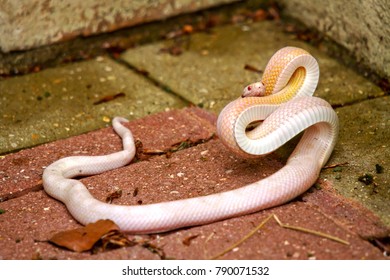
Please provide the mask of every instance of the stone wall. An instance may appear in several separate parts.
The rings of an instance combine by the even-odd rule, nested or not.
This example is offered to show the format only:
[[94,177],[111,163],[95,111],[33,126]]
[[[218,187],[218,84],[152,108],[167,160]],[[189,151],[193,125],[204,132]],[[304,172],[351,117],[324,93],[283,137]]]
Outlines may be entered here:
[[311,0],[278,0],[278,3],[282,6],[284,13],[298,19],[306,25],[317,29],[350,51],[354,56],[358,63],[364,64],[381,76],[390,78],[390,1],[386,0],[361,0],[357,1],[341,0],[336,1],[332,0],[313,1]]
[[7,52],[18,50],[24,50],[66,40],[81,35],[87,36],[93,34],[103,33],[146,22],[162,19],[176,15],[236,1],[238,0],[135,0],[112,0],[108,1],[90,0],[8,0],[1,0],[0,5],[0,51]]
[[[70,39],[79,36],[86,36],[113,31],[122,28],[156,20],[164,19],[176,15],[191,12],[233,2],[237,2],[241,0],[137,0],[132,1],[122,0],[101,1],[97,0],[1,0],[0,5],[0,50],[4,53],[17,50],[26,50]],[[309,0],[276,0],[286,15],[293,17],[310,27],[315,28],[348,50],[354,57],[356,61],[371,69],[382,77],[390,79],[390,0],[361,0],[357,1],[341,0],[336,1],[330,0],[315,1]],[[268,2],[263,0],[247,0],[251,2]]]

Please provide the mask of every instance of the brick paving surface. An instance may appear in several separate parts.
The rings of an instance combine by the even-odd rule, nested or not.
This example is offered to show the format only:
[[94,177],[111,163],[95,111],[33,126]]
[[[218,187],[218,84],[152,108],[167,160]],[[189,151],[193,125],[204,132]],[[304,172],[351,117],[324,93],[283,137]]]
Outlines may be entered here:
[[[4,212],[0,217],[0,258],[5,259],[157,259],[163,258],[186,259],[209,259],[241,239],[271,214],[275,214],[284,223],[322,232],[349,241],[348,246],[319,236],[281,227],[272,219],[249,239],[221,257],[228,259],[386,259],[380,249],[367,240],[380,239],[388,236],[388,230],[375,215],[358,204],[336,194],[329,183],[321,181],[307,193],[288,204],[271,209],[206,225],[177,230],[167,233],[137,236],[129,235],[129,239],[146,240],[155,247],[160,249],[159,253],[153,252],[147,247],[140,245],[91,254],[90,252],[76,253],[46,242],[55,232],[81,227],[67,212],[65,206],[47,195],[43,190],[40,179],[44,167],[59,158],[70,155],[81,154],[95,155],[109,153],[121,148],[120,138],[109,127],[82,135],[46,144],[5,156],[1,160],[3,184],[0,207]],[[103,201],[115,190],[122,189],[122,196],[113,202],[120,204],[146,204],[211,194],[240,187],[276,172],[284,162],[274,154],[260,159],[242,159],[230,154],[223,146],[215,135],[215,116],[195,107],[154,115],[132,121],[128,125],[138,140],[142,142],[144,152],[138,161],[119,169],[82,179],[93,195]],[[161,155],[150,155],[155,151],[170,151]],[[177,149],[180,143],[187,143],[187,149]]]

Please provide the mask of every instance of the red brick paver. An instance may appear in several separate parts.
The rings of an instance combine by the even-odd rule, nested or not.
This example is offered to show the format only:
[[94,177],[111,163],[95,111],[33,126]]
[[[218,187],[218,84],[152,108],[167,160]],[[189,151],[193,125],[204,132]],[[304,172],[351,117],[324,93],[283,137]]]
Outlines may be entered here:
[[[270,220],[267,224],[248,240],[222,257],[229,259],[386,259],[381,250],[367,241],[387,237],[389,232],[372,213],[359,205],[336,194],[333,190],[330,182],[320,182],[304,195],[285,205],[271,209],[206,225],[183,229],[161,234],[145,235],[139,237],[160,249],[159,253],[139,245],[93,254],[89,252],[75,253],[46,242],[54,233],[80,226],[69,214],[63,204],[46,195],[42,188],[41,177],[44,167],[63,156],[86,154],[90,155],[105,154],[121,149],[120,139],[110,127],[82,135],[50,143],[5,156],[0,161],[0,209],[6,212],[0,215],[0,259],[157,259],[162,257],[180,259],[209,259],[242,238],[271,214],[276,214],[283,223],[319,231],[348,240],[349,246],[314,235],[280,227],[274,220]],[[142,142],[144,152],[138,161],[119,169],[82,179],[93,195],[102,201],[116,189],[122,190],[122,196],[113,202],[120,204],[145,204],[210,194],[236,188],[260,179],[278,170],[284,163],[274,154],[260,159],[241,159],[229,153],[215,136],[215,116],[197,108],[194,107],[157,114],[128,123],[136,139]],[[162,151],[166,153],[151,156]]]

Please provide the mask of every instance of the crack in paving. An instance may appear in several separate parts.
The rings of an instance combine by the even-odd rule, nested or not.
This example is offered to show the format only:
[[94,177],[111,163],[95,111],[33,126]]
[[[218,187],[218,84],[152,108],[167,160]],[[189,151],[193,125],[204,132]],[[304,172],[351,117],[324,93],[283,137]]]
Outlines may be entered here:
[[368,100],[372,100],[382,98],[385,96],[390,95],[385,93],[383,95],[379,96],[369,96],[365,98],[356,100],[350,102],[340,103],[335,103],[331,104],[332,108],[335,109],[341,108],[349,106],[352,106]]
[[173,90],[167,85],[163,83],[152,77],[148,71],[143,69],[140,69],[126,61],[126,60],[119,58],[115,58],[115,57],[111,55],[110,57],[116,62],[126,67],[130,70],[143,77],[154,85],[176,98],[183,102],[188,106],[194,105],[193,103],[178,93]]

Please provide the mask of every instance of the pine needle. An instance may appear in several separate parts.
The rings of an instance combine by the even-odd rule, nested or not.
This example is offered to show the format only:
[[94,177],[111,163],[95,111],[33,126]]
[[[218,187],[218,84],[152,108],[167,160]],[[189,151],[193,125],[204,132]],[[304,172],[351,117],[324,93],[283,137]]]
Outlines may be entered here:
[[224,255],[240,245],[244,242],[251,237],[260,229],[273,217],[280,227],[294,230],[299,231],[310,234],[326,238],[333,241],[338,242],[345,245],[349,245],[349,242],[334,236],[302,227],[287,225],[288,224],[283,224],[275,214],[272,214],[265,219],[257,226],[244,237],[240,240],[224,250],[211,258],[209,258],[213,260],[218,258]]
[[334,236],[330,235],[320,232],[309,229],[303,228],[304,227],[293,226],[281,223],[281,222],[276,215],[273,215],[274,218],[279,225],[284,228],[295,230],[311,234],[323,237],[346,245],[349,245],[349,242]]
[[263,227],[266,222],[274,216],[272,215],[271,215],[264,220],[254,229],[243,238],[223,251],[220,253],[212,257],[213,260],[219,258],[240,245],[252,236],[262,227]]

